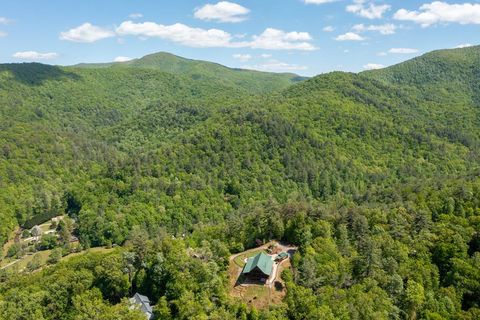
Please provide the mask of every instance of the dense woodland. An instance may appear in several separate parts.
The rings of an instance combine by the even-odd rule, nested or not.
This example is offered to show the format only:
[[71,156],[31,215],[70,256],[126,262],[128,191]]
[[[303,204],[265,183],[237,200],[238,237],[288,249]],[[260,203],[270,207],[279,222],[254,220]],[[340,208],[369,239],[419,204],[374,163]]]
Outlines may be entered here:
[[[73,223],[67,229],[79,238],[82,248],[118,245],[111,253],[82,255],[32,272],[0,271],[0,319],[144,319],[144,315],[128,308],[127,298],[138,291],[151,297],[157,319],[480,319],[480,46],[461,49],[437,51],[386,69],[357,74],[334,72],[302,81],[293,75],[279,75],[233,70],[163,54],[149,56],[131,63],[61,67],[34,64],[0,65],[0,243],[6,243],[17,226],[23,226],[39,216],[68,215]],[[288,293],[283,303],[264,310],[253,309],[227,296],[227,271],[229,255],[255,246],[256,240],[277,239],[300,246],[292,261],[294,269],[283,273]]]

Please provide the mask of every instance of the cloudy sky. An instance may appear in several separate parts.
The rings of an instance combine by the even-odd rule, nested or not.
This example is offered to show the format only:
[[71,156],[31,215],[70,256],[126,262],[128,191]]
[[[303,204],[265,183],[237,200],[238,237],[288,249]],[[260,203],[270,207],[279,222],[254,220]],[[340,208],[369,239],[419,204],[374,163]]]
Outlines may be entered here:
[[334,70],[357,71],[388,66],[432,50],[480,44],[480,0],[462,1],[372,0],[239,0],[225,1],[197,0],[0,0],[0,63],[37,61],[52,64],[69,65],[81,62],[124,61],[158,51],[165,51],[189,58],[214,61],[228,66],[278,72],[293,72],[303,75],[313,75]]

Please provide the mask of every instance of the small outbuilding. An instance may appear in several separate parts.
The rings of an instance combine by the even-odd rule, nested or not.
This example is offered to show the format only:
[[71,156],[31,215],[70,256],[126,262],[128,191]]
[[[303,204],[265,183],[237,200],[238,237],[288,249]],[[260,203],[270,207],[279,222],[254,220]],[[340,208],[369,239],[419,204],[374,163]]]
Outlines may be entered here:
[[276,262],[280,262],[288,258],[289,254],[288,256],[288,253],[284,252],[282,252],[276,256],[275,260]]
[[153,317],[153,312],[152,307],[151,307],[149,298],[145,296],[138,293],[134,293],[136,294],[131,298],[130,299],[130,303],[134,306],[138,307],[146,316],[148,320],[152,319]]
[[266,281],[270,276],[272,272],[273,266],[273,262],[272,257],[262,252],[247,260],[247,262],[242,271],[242,275],[243,275],[250,280],[255,281]]

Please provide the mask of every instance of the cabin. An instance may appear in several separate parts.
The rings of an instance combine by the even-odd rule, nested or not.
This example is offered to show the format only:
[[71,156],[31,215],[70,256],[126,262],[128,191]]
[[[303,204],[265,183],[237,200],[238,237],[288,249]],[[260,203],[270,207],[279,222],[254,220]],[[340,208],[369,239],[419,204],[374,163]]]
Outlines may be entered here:
[[246,277],[248,280],[253,281],[266,282],[272,273],[273,266],[273,262],[272,257],[262,252],[247,260],[247,262],[242,271],[242,275]]
[[137,307],[145,314],[147,319],[149,320],[153,318],[153,312],[152,307],[151,307],[149,298],[145,296],[138,293],[135,293],[135,294],[130,300],[132,307]]

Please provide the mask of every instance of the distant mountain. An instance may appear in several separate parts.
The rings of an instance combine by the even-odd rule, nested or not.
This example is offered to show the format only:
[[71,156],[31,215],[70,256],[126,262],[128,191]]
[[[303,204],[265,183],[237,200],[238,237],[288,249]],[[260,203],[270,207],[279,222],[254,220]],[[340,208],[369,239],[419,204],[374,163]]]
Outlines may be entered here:
[[364,72],[360,75],[377,80],[386,85],[392,85],[402,90],[396,94],[402,97],[411,97],[417,100],[408,108],[403,108],[402,112],[418,119],[422,117],[432,130],[438,134],[460,142],[466,145],[480,147],[478,140],[480,133],[480,45],[472,47],[434,51],[408,61],[383,69]]
[[473,46],[465,48],[440,50],[427,53],[421,56],[387,68],[363,72],[362,74],[391,83],[413,85],[423,85],[431,83],[443,83],[455,81],[464,82],[471,82],[471,80],[477,80],[480,73],[480,46]]
[[87,68],[132,67],[136,68],[151,69],[173,74],[187,76],[194,80],[211,81],[217,81],[225,85],[239,87],[255,93],[262,93],[280,90],[285,88],[292,84],[307,79],[292,73],[273,73],[242,69],[232,69],[219,64],[205,61],[187,59],[168,53],[160,52],[126,62],[98,64],[82,64],[76,65],[76,67]]
[[[388,83],[414,87],[421,90],[427,96],[431,98],[443,98],[451,101],[459,98],[459,94],[466,93],[480,105],[480,83],[478,80],[480,76],[480,46],[474,46],[472,47],[455,49],[439,50],[428,53],[413,59],[384,69],[362,72],[363,75]],[[454,95],[455,99],[450,99]]]

